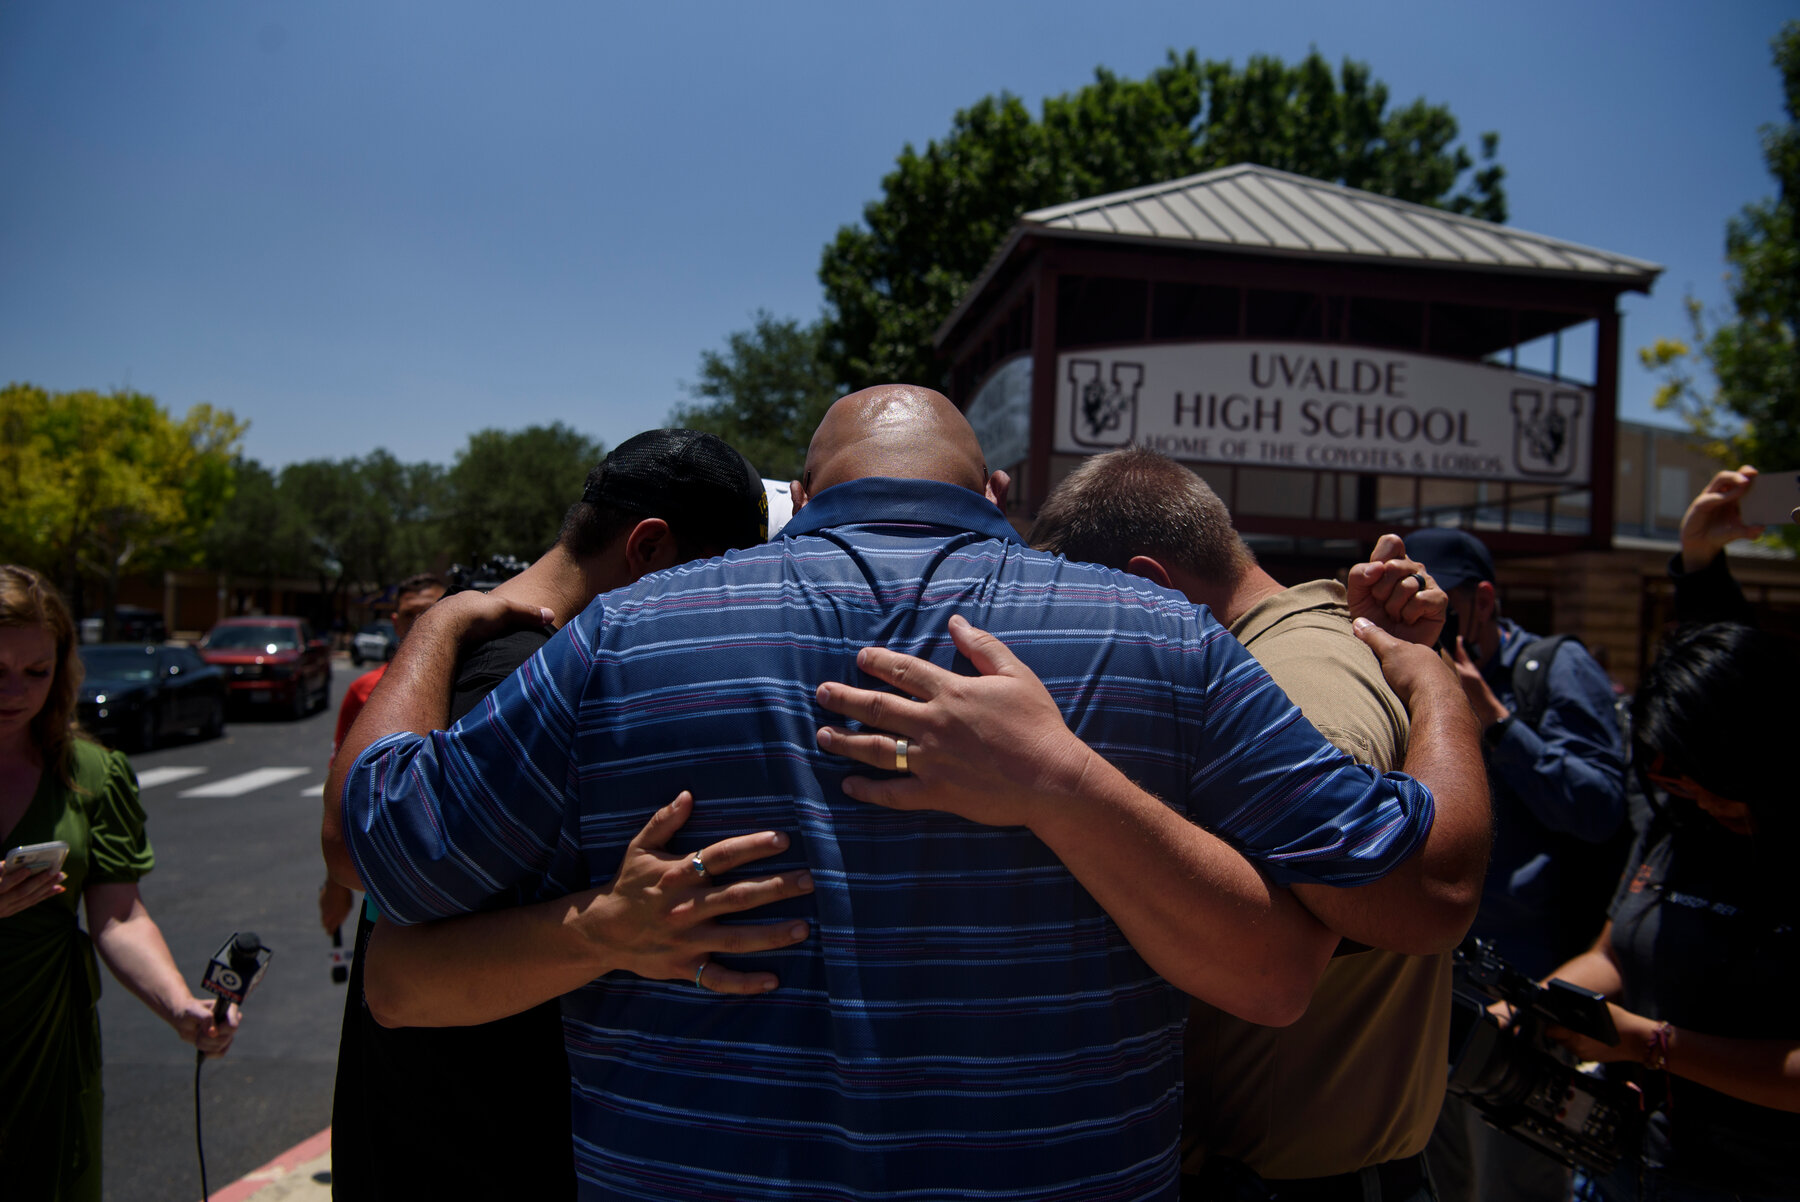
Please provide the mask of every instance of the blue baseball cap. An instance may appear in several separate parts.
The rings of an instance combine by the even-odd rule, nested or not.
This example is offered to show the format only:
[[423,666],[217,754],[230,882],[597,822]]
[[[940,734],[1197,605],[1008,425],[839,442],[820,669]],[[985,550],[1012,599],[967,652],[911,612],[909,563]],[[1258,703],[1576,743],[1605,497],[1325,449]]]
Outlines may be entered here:
[[1449,590],[1482,581],[1495,582],[1495,570],[1490,552],[1479,539],[1464,530],[1448,527],[1429,527],[1406,535],[1404,541],[1408,557],[1421,563],[1440,587]]

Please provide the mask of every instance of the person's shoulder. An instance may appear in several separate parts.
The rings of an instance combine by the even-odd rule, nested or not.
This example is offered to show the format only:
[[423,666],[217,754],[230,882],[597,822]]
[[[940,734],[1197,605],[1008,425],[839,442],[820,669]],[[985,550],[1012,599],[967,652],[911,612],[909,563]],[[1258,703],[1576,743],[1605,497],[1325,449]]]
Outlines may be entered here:
[[120,787],[135,791],[136,779],[129,757],[122,751],[113,750],[86,736],[77,736],[70,741],[67,752],[70,773],[77,794],[90,799]]
[[477,678],[496,671],[502,676],[508,675],[527,660],[548,642],[550,635],[538,630],[519,630],[497,637],[479,645],[463,658],[458,668],[457,682],[460,687],[465,679]]
[[109,775],[130,773],[130,759],[124,752],[110,749],[89,737],[76,737],[70,741],[68,751],[72,773],[79,782],[88,777],[100,778]]
[[1408,728],[1407,714],[1384,680],[1376,657],[1354,634],[1341,588],[1327,580],[1284,590],[1260,603],[1245,618],[1256,616],[1247,638],[1242,619],[1231,628],[1283,691],[1326,738],[1360,763],[1371,764],[1384,771],[1398,768],[1404,757]]
[[1181,621],[1199,620],[1216,626],[1216,618],[1205,606],[1197,605],[1178,591],[1159,585],[1147,578],[1101,565],[1066,558],[1062,556],[993,540],[994,545],[1005,547],[1016,583],[1042,589],[1048,602],[1119,604],[1129,611]]
[[1308,640],[1342,638],[1363,646],[1355,637],[1344,588],[1333,580],[1317,580],[1283,589],[1262,599],[1245,611],[1230,626],[1232,634],[1248,646],[1277,639],[1290,640],[1297,635],[1308,635]]

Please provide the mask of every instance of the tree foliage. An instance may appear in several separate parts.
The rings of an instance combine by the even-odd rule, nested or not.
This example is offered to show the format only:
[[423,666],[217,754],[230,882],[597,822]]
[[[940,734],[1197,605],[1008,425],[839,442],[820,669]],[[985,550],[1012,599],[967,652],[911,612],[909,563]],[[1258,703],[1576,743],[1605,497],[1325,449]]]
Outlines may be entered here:
[[229,500],[235,483],[234,454],[247,426],[228,412],[197,404],[177,422],[151,397],[130,391],[50,393],[23,383],[0,391],[0,427],[6,432],[0,467],[6,493],[0,500],[0,549],[8,559],[32,564],[49,573],[80,603],[84,581],[99,582],[104,596],[103,614],[109,625],[121,573],[188,565],[199,559],[206,531]]
[[676,406],[669,417],[670,425],[710,431],[732,444],[767,478],[792,480],[800,475],[811,433],[840,390],[821,358],[819,325],[802,326],[795,320],[779,320],[759,310],[751,329],[730,334],[724,351],[703,351],[698,382],[685,387],[696,402]]
[[1240,69],[1227,62],[1199,59],[1193,50],[1169,60],[1143,80],[1126,80],[1101,67],[1086,88],[1046,100],[1037,119],[1015,95],[991,95],[956,113],[949,134],[918,151],[907,144],[858,226],[844,226],[824,251],[819,274],[827,295],[823,356],[835,381],[858,386],[890,379],[935,384],[943,374],[932,356],[931,336],[1025,211],[1244,162],[1255,163],[1495,221],[1505,220],[1504,171],[1495,161],[1497,134],[1481,135],[1481,166],[1457,140],[1459,125],[1446,107],[1419,100],[1390,111],[1388,89],[1362,64],[1346,60],[1336,73],[1316,51],[1294,66],[1268,56],[1254,56]]
[[601,445],[561,424],[510,431],[491,429],[473,433],[451,468],[428,462],[404,463],[382,448],[360,458],[299,460],[273,472],[252,460],[239,461],[239,492],[207,536],[207,555],[210,565],[248,580],[270,582],[283,577],[311,577],[325,594],[340,595],[347,587],[388,585],[420,571],[445,568],[450,562],[506,554],[532,560],[553,541],[567,507],[579,498],[586,472],[602,457]]
[[[1800,22],[1789,22],[1773,41],[1774,62],[1782,77],[1787,121],[1762,127],[1763,154],[1777,187],[1776,196],[1746,205],[1728,224],[1726,234],[1730,312],[1724,319],[1710,322],[1697,299],[1687,298],[1691,340],[1661,339],[1639,351],[1641,362],[1664,377],[1654,399],[1658,408],[1677,412],[1703,441],[1710,453],[1728,466],[1749,463],[1772,470],[1800,467],[1800,207]],[[1785,535],[1800,544],[1790,526]]]
[[452,557],[464,562],[504,554],[532,561],[554,542],[565,512],[580,496],[586,475],[604,456],[604,445],[559,422],[512,431],[488,429],[474,433],[446,475],[447,497],[441,543]]

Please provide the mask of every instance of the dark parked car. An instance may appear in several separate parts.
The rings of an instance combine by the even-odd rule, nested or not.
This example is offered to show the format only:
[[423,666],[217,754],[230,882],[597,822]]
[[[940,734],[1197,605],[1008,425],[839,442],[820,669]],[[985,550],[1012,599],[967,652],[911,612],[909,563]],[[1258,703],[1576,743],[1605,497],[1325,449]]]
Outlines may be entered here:
[[78,703],[82,726],[109,745],[139,752],[153,748],[163,736],[182,730],[196,730],[204,737],[216,737],[224,731],[226,696],[224,673],[188,648],[124,643],[86,645],[78,648],[85,672]]
[[225,619],[214,626],[198,646],[203,659],[223,670],[229,697],[256,708],[279,709],[297,718],[326,708],[330,701],[330,658],[328,642],[317,637],[307,621],[292,617],[249,617]]
[[380,619],[366,625],[359,630],[353,639],[351,654],[353,663],[359,667],[366,662],[388,662],[393,658],[398,642],[393,621]]

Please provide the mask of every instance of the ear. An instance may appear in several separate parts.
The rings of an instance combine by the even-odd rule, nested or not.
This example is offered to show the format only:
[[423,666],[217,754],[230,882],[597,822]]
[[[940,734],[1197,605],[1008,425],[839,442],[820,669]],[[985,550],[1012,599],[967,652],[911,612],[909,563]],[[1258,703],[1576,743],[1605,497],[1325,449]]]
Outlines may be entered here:
[[1493,584],[1485,580],[1478,582],[1476,590],[1476,608],[1478,616],[1484,621],[1492,619],[1496,609],[1496,592]]
[[990,474],[986,485],[985,496],[1004,513],[1012,481],[1010,475],[1004,471],[996,470]]
[[675,566],[679,561],[676,541],[667,523],[660,518],[646,518],[637,523],[626,536],[624,552],[628,573],[633,581],[649,573]]
[[788,483],[793,512],[798,514],[808,499],[807,494],[801,479],[797,478]]
[[1152,557],[1140,555],[1132,557],[1127,566],[1127,571],[1150,580],[1162,587],[1171,589],[1175,587],[1167,570],[1161,563]]

